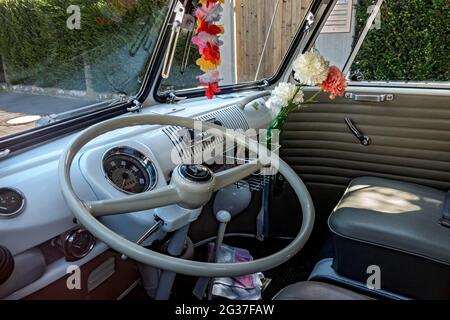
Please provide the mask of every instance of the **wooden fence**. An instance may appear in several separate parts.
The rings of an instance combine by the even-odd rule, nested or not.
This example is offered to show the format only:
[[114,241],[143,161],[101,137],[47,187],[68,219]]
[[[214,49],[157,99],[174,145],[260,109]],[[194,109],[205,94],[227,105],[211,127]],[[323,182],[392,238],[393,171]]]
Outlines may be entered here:
[[[260,79],[273,75],[276,71],[309,7],[311,0],[235,0],[236,20],[236,36],[237,78],[238,82],[249,81],[253,81],[255,78]],[[271,21],[275,11],[276,11],[273,25],[271,29],[258,75],[256,75],[260,58],[263,52],[264,45],[270,27]],[[278,1],[278,9],[276,7]]]

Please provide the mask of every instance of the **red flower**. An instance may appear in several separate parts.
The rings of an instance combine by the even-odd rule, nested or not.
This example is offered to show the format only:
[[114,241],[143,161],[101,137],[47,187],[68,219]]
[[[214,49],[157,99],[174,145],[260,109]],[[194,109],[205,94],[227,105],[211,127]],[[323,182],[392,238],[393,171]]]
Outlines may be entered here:
[[206,4],[205,4],[207,7],[211,5],[212,4],[214,4],[220,1],[218,0],[206,0]]
[[218,88],[219,83],[217,82],[203,83],[202,81],[202,86],[206,87],[205,95],[208,99],[212,99],[214,97],[216,93],[220,93],[221,91],[219,87]]
[[204,59],[211,62],[212,64],[217,65],[219,64],[220,60],[220,50],[218,46],[212,45],[212,44],[208,42],[206,47],[205,47],[201,53]]
[[329,92],[330,94],[329,98],[333,100],[338,96],[343,96],[346,88],[348,84],[343,73],[335,66],[331,66],[327,77],[325,81],[323,81],[321,87],[324,92]]
[[200,19],[198,21],[198,26],[196,31],[198,35],[201,32],[205,32],[209,34],[216,35],[223,33],[223,28],[215,24],[211,24],[204,20]]

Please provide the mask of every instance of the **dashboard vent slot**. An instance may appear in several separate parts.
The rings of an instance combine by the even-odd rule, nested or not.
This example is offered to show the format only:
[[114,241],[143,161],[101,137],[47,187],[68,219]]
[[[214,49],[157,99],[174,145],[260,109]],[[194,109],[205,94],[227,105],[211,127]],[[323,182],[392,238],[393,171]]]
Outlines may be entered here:
[[[162,129],[162,130],[171,141],[178,153],[181,159],[186,159],[199,153],[206,149],[216,147],[219,143],[223,143],[223,139],[219,137],[204,136],[200,141],[200,143],[192,144],[192,137],[188,134],[193,134],[192,131],[178,126],[169,126]],[[230,129],[239,129],[248,130],[249,126],[241,109],[236,104],[207,114],[196,117],[194,119],[206,122],[211,122]]]
[[162,130],[171,141],[174,146],[176,149],[180,157],[183,158],[187,155],[185,155],[185,150],[187,150],[187,146],[184,140],[180,135],[179,137],[178,131],[182,129],[181,127],[173,126],[169,126],[162,129]]
[[211,121],[216,120],[220,122],[222,126],[232,129],[239,129],[248,130],[249,126],[241,110],[236,104],[232,106],[228,107],[194,118],[203,121]]

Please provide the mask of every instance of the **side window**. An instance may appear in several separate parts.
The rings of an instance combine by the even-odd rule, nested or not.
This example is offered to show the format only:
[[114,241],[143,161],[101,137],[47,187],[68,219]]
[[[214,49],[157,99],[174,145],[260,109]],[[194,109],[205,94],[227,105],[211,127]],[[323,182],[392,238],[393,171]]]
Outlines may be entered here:
[[[223,43],[220,47],[221,62],[219,67],[220,79],[219,85],[227,85],[255,81],[268,78],[275,74],[295,35],[310,5],[313,0],[224,0],[222,5],[221,17],[217,24],[222,25],[224,29],[224,33],[220,35],[219,40]],[[200,87],[199,79],[195,78],[203,73],[196,63],[200,56],[198,48],[191,40],[193,35],[184,30],[179,37],[169,78],[163,80],[159,89],[161,93],[173,90],[188,89]],[[193,1],[193,7],[189,13],[194,16],[195,8],[202,4],[197,1]]]
[[[360,0],[338,0],[337,4],[316,42],[316,47],[334,64],[344,69],[347,73],[348,78],[353,81],[386,81],[409,82],[441,82],[449,80],[449,53],[448,28],[450,21],[449,4],[447,0],[438,0],[434,1],[424,0],[386,0],[382,1]],[[379,11],[376,16],[374,10]]]

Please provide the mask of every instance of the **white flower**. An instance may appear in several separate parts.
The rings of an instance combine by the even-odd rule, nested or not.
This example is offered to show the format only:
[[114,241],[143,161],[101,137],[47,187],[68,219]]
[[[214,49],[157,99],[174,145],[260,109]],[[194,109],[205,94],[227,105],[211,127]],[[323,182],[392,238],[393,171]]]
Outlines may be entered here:
[[296,104],[301,104],[304,100],[304,95],[302,90],[299,90],[295,96],[295,94],[298,88],[295,84],[289,83],[279,83],[272,92],[269,100],[268,101],[268,106],[272,112],[273,115],[277,115],[283,107],[287,106],[292,99],[294,99],[292,102]]
[[310,51],[304,54],[300,54],[295,60],[292,65],[294,72],[294,78],[303,84],[314,86],[323,82],[327,78],[329,70],[329,62],[322,57],[317,51]]

